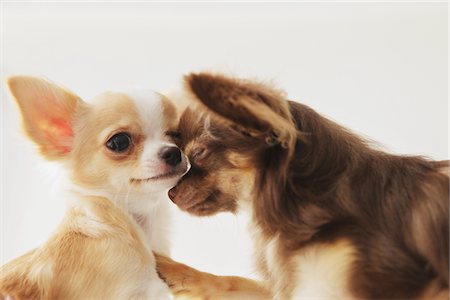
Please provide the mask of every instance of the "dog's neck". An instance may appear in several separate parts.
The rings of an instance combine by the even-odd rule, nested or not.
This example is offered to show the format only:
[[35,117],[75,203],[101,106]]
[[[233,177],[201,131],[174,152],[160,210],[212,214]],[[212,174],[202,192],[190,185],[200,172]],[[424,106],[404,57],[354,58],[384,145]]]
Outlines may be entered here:
[[[256,180],[253,208],[255,219],[268,235],[281,234],[294,235],[301,231],[304,236],[297,236],[294,240],[306,241],[314,235],[316,229],[326,223],[329,219],[325,210],[318,206],[316,210],[302,208],[309,205],[316,207],[316,203],[323,203],[322,198],[334,198],[337,186],[342,186],[349,170],[356,164],[355,159],[365,156],[372,151],[365,142],[334,123],[324,118],[308,107],[294,102],[290,102],[290,109],[299,134],[292,156],[288,155],[289,151],[280,146],[269,149],[271,155],[264,155],[266,168],[258,172],[259,176]],[[313,211],[318,214],[314,216],[301,216],[303,211]],[[270,164],[267,159],[273,160]]]
[[167,195],[167,191],[156,191],[140,192],[126,188],[120,189],[96,189],[81,187],[73,183],[69,183],[66,187],[69,192],[74,196],[72,201],[68,206],[77,205],[77,196],[98,196],[106,198],[116,205],[130,216],[142,230],[147,243],[150,249],[162,254],[169,254],[169,244],[168,229],[170,215],[169,214],[169,200]]

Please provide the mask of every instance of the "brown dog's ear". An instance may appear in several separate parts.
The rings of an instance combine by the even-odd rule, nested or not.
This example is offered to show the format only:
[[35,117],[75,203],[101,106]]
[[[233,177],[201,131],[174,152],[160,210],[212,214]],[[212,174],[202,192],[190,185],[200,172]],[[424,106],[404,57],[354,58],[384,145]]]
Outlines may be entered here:
[[286,148],[290,147],[296,139],[297,131],[292,119],[287,102],[283,93],[275,90],[266,85],[227,77],[220,75],[216,75],[204,73],[186,75],[185,80],[187,89],[191,91],[195,99],[199,100],[208,109],[213,112],[221,118],[233,123],[244,129],[253,136],[262,137],[269,144],[280,144]]

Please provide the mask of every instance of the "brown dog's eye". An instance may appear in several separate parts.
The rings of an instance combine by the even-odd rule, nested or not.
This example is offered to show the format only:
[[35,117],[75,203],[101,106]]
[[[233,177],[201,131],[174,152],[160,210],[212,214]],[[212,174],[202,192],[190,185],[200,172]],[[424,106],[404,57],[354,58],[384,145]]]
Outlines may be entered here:
[[192,159],[197,160],[198,160],[205,156],[206,152],[206,149],[202,147],[198,148],[197,148],[193,151],[192,155]]
[[132,142],[131,137],[128,133],[124,132],[120,132],[111,137],[106,143],[106,147],[112,151],[117,153],[121,153],[125,151],[130,147]]

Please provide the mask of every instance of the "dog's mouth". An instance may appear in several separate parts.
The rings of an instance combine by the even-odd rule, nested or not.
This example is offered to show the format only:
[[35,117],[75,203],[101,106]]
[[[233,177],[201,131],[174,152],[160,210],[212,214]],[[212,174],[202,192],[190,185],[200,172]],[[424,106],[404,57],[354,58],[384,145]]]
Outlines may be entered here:
[[166,173],[157,175],[152,177],[146,178],[131,178],[130,181],[131,184],[136,184],[152,182],[158,181],[175,178],[176,177],[181,177],[185,172],[176,171],[172,171]]
[[202,215],[207,214],[207,212],[213,211],[217,208],[217,204],[218,196],[220,192],[215,190],[207,194],[198,193],[194,190],[184,190],[181,192],[178,191],[176,186],[168,192],[169,197],[180,209],[192,214],[197,215]]

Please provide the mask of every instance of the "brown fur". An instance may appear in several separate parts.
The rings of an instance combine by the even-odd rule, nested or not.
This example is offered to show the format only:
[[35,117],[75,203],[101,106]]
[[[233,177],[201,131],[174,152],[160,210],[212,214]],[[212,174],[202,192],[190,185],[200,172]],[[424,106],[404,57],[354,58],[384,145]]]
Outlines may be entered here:
[[[274,297],[280,299],[297,297],[307,290],[307,283],[298,273],[306,264],[299,261],[313,261],[306,250],[318,246],[321,254],[314,258],[318,267],[309,276],[339,262],[326,250],[342,240],[345,264],[337,268],[347,270],[341,274],[331,267],[328,273],[345,282],[336,287],[346,298],[379,298],[388,299],[448,296],[449,189],[448,162],[436,162],[417,156],[399,156],[372,149],[367,142],[304,105],[286,100],[284,94],[262,84],[202,73],[186,76],[186,87],[213,118],[187,110],[181,118],[179,128],[181,135],[179,143],[191,161],[192,169],[168,195],[180,208],[196,215],[209,215],[226,210],[234,212],[238,207],[250,206],[254,221],[257,264],[268,282]],[[243,170],[247,176],[238,176]]]

